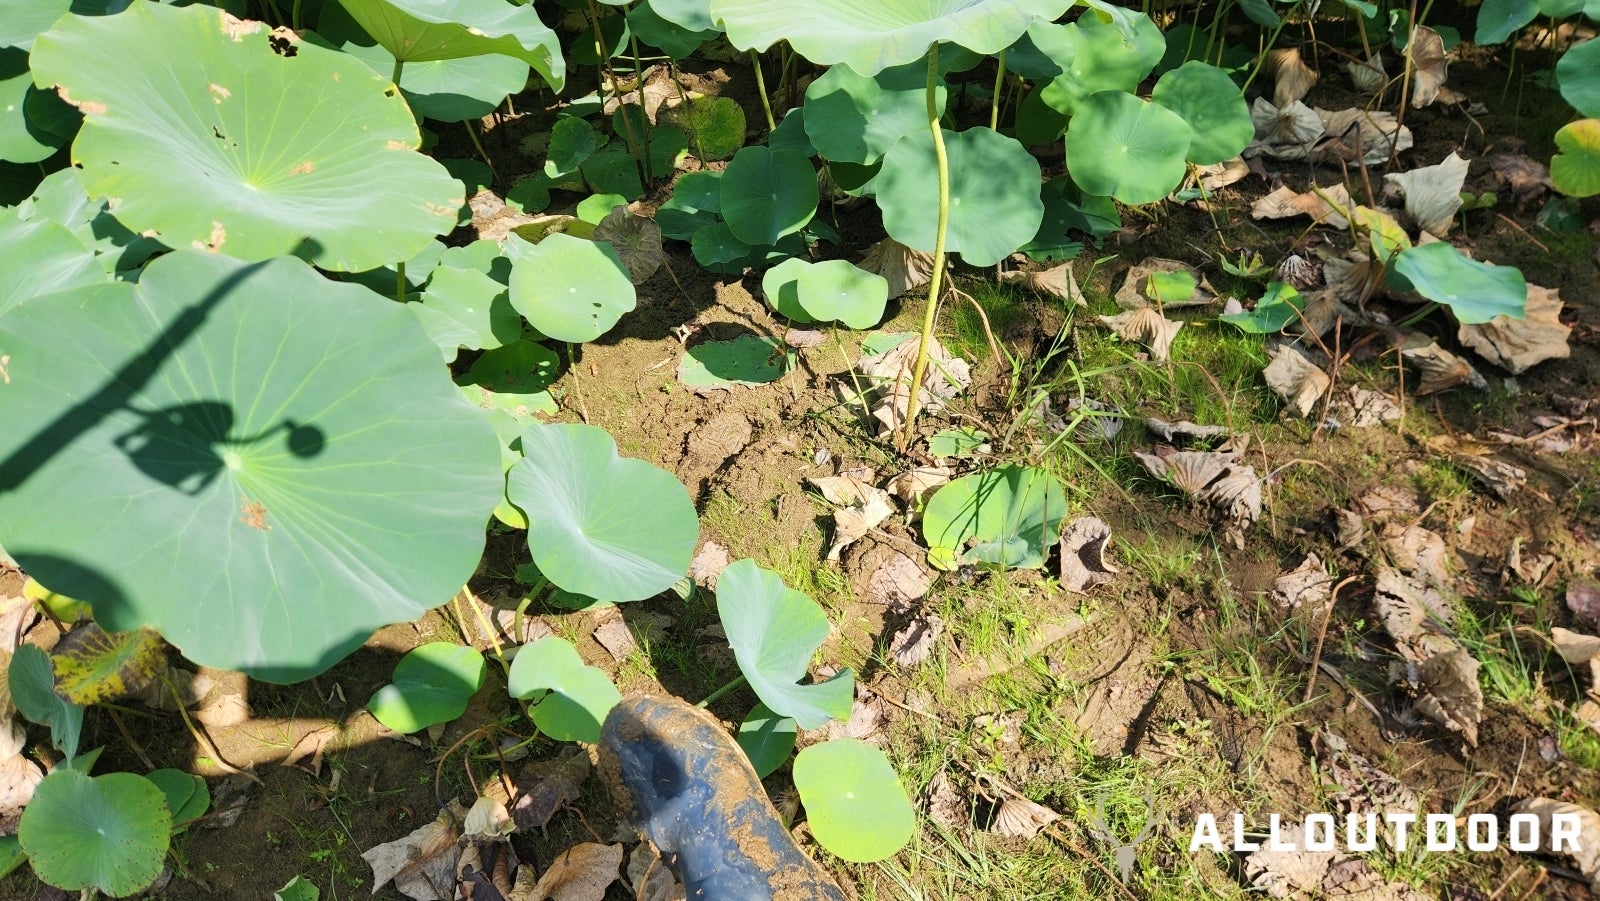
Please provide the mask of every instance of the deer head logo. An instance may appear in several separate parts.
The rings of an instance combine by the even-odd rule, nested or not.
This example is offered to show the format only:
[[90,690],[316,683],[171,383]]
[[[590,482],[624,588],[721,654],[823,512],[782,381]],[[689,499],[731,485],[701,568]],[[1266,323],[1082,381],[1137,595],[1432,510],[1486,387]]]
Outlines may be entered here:
[[1087,825],[1087,832],[1104,848],[1110,848],[1118,871],[1120,881],[1126,883],[1135,863],[1136,847],[1148,839],[1165,820],[1165,813],[1158,810],[1153,795],[1147,791],[1143,796],[1147,810],[1147,814],[1144,824],[1132,838],[1124,842],[1112,831],[1107,819],[1105,809],[1106,798],[1103,792],[1097,796],[1094,816]]

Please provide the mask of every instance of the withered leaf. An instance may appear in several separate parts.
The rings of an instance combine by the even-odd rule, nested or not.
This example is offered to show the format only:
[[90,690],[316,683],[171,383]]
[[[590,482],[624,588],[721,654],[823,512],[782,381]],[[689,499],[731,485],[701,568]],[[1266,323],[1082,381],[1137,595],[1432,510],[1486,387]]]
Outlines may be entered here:
[[1331,386],[1331,378],[1292,345],[1282,345],[1272,353],[1272,362],[1265,368],[1264,375],[1267,385],[1287,403],[1288,407],[1302,417],[1308,417]]
[[1114,316],[1099,316],[1099,320],[1124,340],[1142,343],[1149,349],[1153,360],[1162,361],[1170,360],[1170,349],[1173,339],[1183,326],[1184,322],[1168,320],[1157,309],[1147,307],[1128,311]]
[[1096,516],[1082,516],[1072,521],[1063,532],[1059,547],[1060,555],[1060,567],[1059,576],[1062,587],[1076,593],[1083,593],[1096,586],[1112,581],[1120,571],[1109,563],[1106,557],[1106,549],[1112,535],[1110,527]]
[[1458,330],[1458,341],[1484,358],[1514,374],[1521,374],[1538,363],[1552,359],[1564,359],[1570,356],[1569,338],[1572,330],[1559,320],[1563,304],[1557,290],[1528,283],[1526,313],[1523,319],[1512,319],[1503,315],[1483,324],[1461,324]]

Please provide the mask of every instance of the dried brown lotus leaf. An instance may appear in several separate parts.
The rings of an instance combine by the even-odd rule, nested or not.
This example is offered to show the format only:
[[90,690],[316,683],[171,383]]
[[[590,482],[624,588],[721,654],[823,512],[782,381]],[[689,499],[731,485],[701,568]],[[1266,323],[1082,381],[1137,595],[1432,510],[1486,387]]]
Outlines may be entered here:
[[1468,171],[1468,162],[1452,152],[1440,164],[1384,175],[1386,181],[1398,186],[1404,192],[1406,213],[1421,229],[1439,238],[1447,235],[1462,204],[1461,193]]
[[1363,61],[1350,61],[1345,67],[1351,78],[1353,84],[1358,91],[1369,94],[1376,94],[1384,88],[1388,80],[1381,53],[1374,53],[1370,59]]
[[1112,581],[1120,571],[1106,560],[1106,549],[1112,534],[1110,527],[1097,517],[1084,516],[1076,519],[1067,526],[1060,541],[1060,579],[1063,589],[1082,594],[1095,586]]
[[[1541,844],[1540,853],[1551,854],[1565,853],[1574,863],[1577,869],[1589,882],[1590,892],[1600,893],[1600,814],[1586,807],[1545,797],[1536,797],[1523,800],[1512,807],[1513,813],[1531,814],[1540,818],[1538,833]],[[1555,816],[1575,817],[1579,825],[1579,831],[1575,841],[1565,844],[1564,851],[1557,850],[1552,839]]]
[[1468,745],[1476,747],[1484,704],[1482,692],[1477,675],[1480,664],[1464,647],[1458,646],[1428,658],[1415,668],[1415,684],[1424,692],[1415,705],[1417,710],[1452,731],[1461,733]]
[[1290,613],[1303,609],[1320,614],[1331,600],[1331,590],[1334,580],[1323,562],[1315,553],[1311,553],[1294,569],[1281,574],[1274,582],[1272,597]]
[[456,873],[461,850],[457,844],[459,819],[446,809],[435,820],[420,827],[399,839],[367,849],[361,855],[373,869],[373,888],[375,892],[393,880],[396,890],[416,901],[442,901],[454,897],[457,882]]
[[1271,50],[1267,65],[1275,76],[1273,103],[1280,108],[1303,99],[1318,80],[1319,75],[1305,63],[1299,48],[1292,47]]
[[1563,306],[1558,290],[1529,283],[1525,319],[1512,319],[1503,315],[1483,324],[1460,325],[1457,340],[1484,358],[1514,374],[1520,374],[1538,363],[1552,359],[1564,359],[1570,356],[1569,340],[1572,329],[1561,323],[1559,317]]
[[1308,897],[1315,894],[1338,855],[1334,850],[1320,851],[1298,850],[1304,847],[1304,825],[1298,822],[1285,825],[1280,830],[1282,846],[1275,846],[1268,844],[1248,854],[1243,861],[1244,876],[1251,887],[1262,890],[1267,897],[1275,898]]
[[942,769],[933,778],[923,792],[922,805],[930,821],[949,830],[968,825],[970,817],[970,801],[957,787]]
[[1087,306],[1087,302],[1077,284],[1069,263],[1064,263],[1049,269],[1035,272],[1019,271],[1002,272],[999,277],[1001,283],[1022,285],[1039,294],[1054,297],[1082,306]]
[[847,470],[835,476],[807,478],[808,482],[819,491],[828,502],[837,506],[847,506],[862,502],[877,490],[872,483],[876,477],[870,469]]
[[595,228],[594,241],[611,244],[629,274],[634,285],[642,284],[657,272],[665,258],[661,229],[652,218],[630,214],[625,206],[619,205],[611,210]]
[[859,540],[894,513],[887,493],[873,487],[869,494],[853,505],[835,510],[833,515],[835,524],[834,538],[827,555],[829,561],[838,561],[843,548]]
[[1196,172],[1200,185],[1206,192],[1212,192],[1239,182],[1249,175],[1251,170],[1241,155],[1225,161],[1197,167]]
[[[917,339],[911,338],[880,354],[863,356],[856,365],[869,386],[866,400],[876,425],[878,436],[893,434],[903,423],[909,407],[911,373],[917,351]],[[936,338],[930,338],[928,346],[928,363],[919,399],[919,409],[926,412],[937,412],[945,402],[965,391],[971,384],[970,366],[966,361],[949,353]]]
[[1255,128],[1255,141],[1245,152],[1246,156],[1264,153],[1278,159],[1306,159],[1313,143],[1323,136],[1325,130],[1322,119],[1313,109],[1298,101],[1280,107],[1263,98],[1255,99],[1251,108],[1251,115]]
[[1489,161],[1496,176],[1509,188],[1519,204],[1527,204],[1544,196],[1552,187],[1547,165],[1522,153],[1491,154]]
[[1492,456],[1474,453],[1456,453],[1446,456],[1451,464],[1467,473],[1502,499],[1506,499],[1526,485],[1526,472],[1521,468]]
[[1422,108],[1430,105],[1440,98],[1441,90],[1447,78],[1447,62],[1443,39],[1435,30],[1425,26],[1414,27],[1406,52],[1412,57],[1413,78],[1410,104],[1414,108]]
[[[32,799],[36,787],[44,778],[44,771],[24,754],[16,753],[0,761],[0,817],[9,820],[19,815]],[[21,729],[20,725],[12,724],[12,728]]]
[[902,629],[894,634],[888,646],[889,653],[898,664],[904,667],[912,667],[927,659],[944,631],[944,622],[936,613],[930,613],[913,619]]
[[1487,389],[1487,382],[1472,365],[1462,358],[1442,348],[1434,341],[1424,345],[1402,348],[1404,362],[1419,375],[1420,381],[1414,392],[1419,395],[1433,394],[1465,385],[1481,390]]
[[1279,265],[1277,271],[1278,280],[1282,281],[1301,291],[1311,290],[1322,282],[1322,266],[1315,261],[1297,254],[1289,254]]
[[[1385,524],[1379,536],[1380,545],[1390,561],[1398,570],[1423,584],[1451,593],[1457,590],[1452,570],[1459,568],[1443,538],[1436,533],[1414,522],[1403,524],[1395,522]],[[1445,608],[1437,611],[1439,616],[1449,618],[1450,612]]]
[[1373,763],[1366,757],[1351,750],[1344,739],[1327,730],[1320,730],[1318,736],[1318,756],[1325,774],[1338,789],[1330,793],[1329,799],[1340,805],[1346,814],[1417,813],[1422,806],[1415,790]]
[[1251,209],[1252,219],[1277,219],[1309,216],[1315,223],[1341,230],[1348,228],[1349,222],[1341,211],[1350,209],[1351,201],[1348,191],[1342,184],[1300,193],[1286,186],[1281,186],[1253,203]]
[[687,896],[684,887],[677,881],[670,868],[660,858],[654,847],[647,841],[641,841],[629,855],[626,870],[628,883],[635,888],[635,901],[685,901]]
[[910,610],[915,602],[925,596],[932,584],[932,577],[917,561],[898,551],[889,551],[887,555],[868,577],[865,592],[868,601],[887,607],[891,613],[903,613]]
[[1403,126],[1395,115],[1386,111],[1347,108],[1342,110],[1330,111],[1320,109],[1314,110],[1322,120],[1326,141],[1319,145],[1315,154],[1319,161],[1331,163],[1341,160],[1353,164],[1359,161],[1369,165],[1385,163],[1393,153],[1403,152],[1414,146],[1414,137],[1410,129]]
[[927,284],[931,276],[933,255],[928,252],[914,250],[890,238],[885,238],[869,249],[857,267],[885,278],[889,284],[889,299],[893,299]]
[[1031,839],[1051,823],[1060,818],[1060,814],[1021,796],[1008,796],[1000,805],[989,827],[989,831],[1000,836]]
[[1452,617],[1448,603],[1439,592],[1388,567],[1380,567],[1372,604],[1376,619],[1390,636],[1402,658],[1415,664],[1456,647],[1456,642],[1446,634]]
[[1115,316],[1099,316],[1099,320],[1110,328],[1122,339],[1144,344],[1150,351],[1153,359],[1163,361],[1170,359],[1171,342],[1183,326],[1184,322],[1168,320],[1158,311],[1151,307],[1127,311]]
[[1263,372],[1267,385],[1277,394],[1301,417],[1308,417],[1331,385],[1330,377],[1305,357],[1298,349],[1288,345],[1279,347],[1272,355],[1272,361]]
[[1192,295],[1186,298],[1164,298],[1159,307],[1166,309],[1208,305],[1216,300],[1216,292],[1203,274],[1196,268],[1181,261],[1155,257],[1150,257],[1131,267],[1121,285],[1113,297],[1119,307],[1125,310],[1135,310],[1154,306],[1147,294],[1152,275],[1183,273],[1193,278],[1196,287]]
[[1337,405],[1342,412],[1348,413],[1350,420],[1349,425],[1355,427],[1368,427],[1391,421],[1397,421],[1403,417],[1403,410],[1387,395],[1378,391],[1352,386],[1348,393],[1348,400],[1342,400]]
[[1135,452],[1135,456],[1153,476],[1165,480],[1181,490],[1195,502],[1207,505],[1219,511],[1227,521],[1227,536],[1236,546],[1243,547],[1243,531],[1260,518],[1262,506],[1261,483],[1253,468],[1238,462],[1239,452],[1230,450],[1206,452],[1200,451],[1181,451],[1168,447],[1157,447],[1152,455]]
[[949,482],[953,472],[949,467],[935,466],[924,466],[914,468],[891,478],[885,486],[889,493],[899,499],[911,509],[919,508],[933,490]]
[[624,853],[622,844],[607,845],[585,841],[557,855],[537,880],[533,880],[534,867],[521,868],[511,897],[531,901],[600,901],[605,897],[608,887],[618,879],[623,863]]
[[1185,420],[1170,422],[1153,417],[1142,420],[1146,429],[1167,443],[1176,444],[1189,440],[1208,441],[1213,439],[1233,437],[1232,431],[1225,426],[1201,425]]
[[732,562],[729,548],[714,540],[708,540],[702,545],[690,562],[689,574],[696,584],[708,590],[714,590],[720,573]]

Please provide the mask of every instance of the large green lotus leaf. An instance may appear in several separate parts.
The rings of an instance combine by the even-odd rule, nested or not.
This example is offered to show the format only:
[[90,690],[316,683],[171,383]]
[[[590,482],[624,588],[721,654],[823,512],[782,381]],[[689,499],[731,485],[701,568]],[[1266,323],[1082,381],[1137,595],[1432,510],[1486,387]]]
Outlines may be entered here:
[[866,271],[845,260],[830,260],[807,265],[797,276],[797,300],[813,320],[823,322],[838,321],[853,329],[866,329],[874,327],[882,320],[888,297],[888,282],[881,275]]
[[728,164],[720,179],[720,211],[733,235],[744,243],[752,245],[773,245],[783,236],[800,231],[815,216],[819,195],[815,170],[807,157],[798,151],[774,151],[767,147],[757,145],[742,148]]
[[1255,128],[1248,106],[1234,82],[1223,70],[1199,61],[1191,61],[1161,76],[1152,92],[1151,101],[1179,114],[1189,126],[1192,134],[1187,154],[1187,160],[1200,166],[1220,163],[1239,154],[1255,135]]
[[804,594],[786,586],[780,576],[745,559],[728,566],[718,578],[716,597],[719,616],[741,671],[762,703],[779,715],[793,718],[803,729],[816,729],[831,719],[849,720],[854,698],[854,674],[848,668],[826,682],[803,685],[796,683],[807,676],[810,661],[829,634],[828,619],[820,606]]
[[1483,324],[1501,316],[1522,320],[1526,314],[1527,286],[1522,273],[1515,267],[1494,265],[1470,259],[1448,242],[1441,241],[1404,249],[1394,257],[1393,269],[1422,296],[1448,307],[1462,324]]
[[36,87],[28,67],[28,52],[15,48],[2,48],[0,52],[0,160],[18,163],[35,163],[47,159],[69,141],[77,129],[79,118],[77,111],[54,94]]
[[675,476],[644,461],[620,458],[610,435],[598,427],[573,424],[537,424],[524,431],[521,441],[524,458],[510,470],[506,493],[529,520],[528,542],[534,563],[553,584],[568,591],[604,601],[619,602],[647,599],[668,589],[685,575],[699,535],[698,518],[686,488]]
[[395,667],[392,682],[379,689],[368,702],[367,708],[383,724],[396,732],[408,734],[456,719],[465,711],[471,696],[481,688],[486,668],[482,655],[472,647],[441,641],[426,643],[408,652]]
[[1068,124],[1066,139],[1068,170],[1075,182],[1088,194],[1110,196],[1132,206],[1161,200],[1177,187],[1187,170],[1185,158],[1191,141],[1191,129],[1182,117],[1168,109],[1121,91],[1103,91],[1086,98]]
[[648,3],[641,3],[627,11],[626,16],[629,29],[641,42],[660,49],[673,59],[683,59],[693,54],[701,45],[721,33],[714,29],[690,30],[663,17]]
[[[916,64],[885,69],[872,76],[863,76],[847,66],[834,66],[806,89],[804,127],[813,147],[829,161],[868,164],[876,162],[905,135],[929,129],[926,102],[926,67]],[[937,107],[942,115],[948,91],[942,82],[936,88]]]
[[1474,43],[1481,45],[1497,44],[1503,42],[1513,33],[1532,22],[1541,13],[1536,0],[1484,0],[1478,11]]
[[[961,253],[964,262],[978,266],[993,266],[1035,236],[1045,212],[1040,195],[1041,173],[1039,164],[1018,141],[985,128],[975,128],[959,133],[943,131],[949,161],[950,197],[947,250]],[[917,250],[932,251],[935,246],[938,196],[937,168],[931,134],[911,135],[894,146],[884,157],[883,168],[875,180],[876,195],[883,212],[885,229],[892,238]]]
[[295,258],[252,264],[202,252],[181,250],[150,263],[137,284],[121,282],[34,298],[0,317],[0,346],[9,357],[9,380],[0,393],[0,543],[42,583],[93,605],[96,620],[111,632],[152,625],[196,663],[246,672],[269,681],[298,681],[325,670],[382,625],[410,619],[453,596],[478,565],[486,520],[501,494],[498,442],[486,420],[462,400],[439,361],[439,352],[406,309],[359,286],[332,283]]
[[1555,141],[1559,150],[1550,164],[1551,179],[1556,190],[1573,197],[1586,197],[1600,194],[1600,120],[1591,118],[1569,123],[1556,133]]
[[710,0],[646,0],[646,4],[660,17],[681,27],[693,31],[719,30],[711,14]]
[[1063,27],[1064,33],[1050,48],[1058,54],[1054,59],[1064,72],[1045,85],[1039,94],[1046,104],[1066,115],[1075,115],[1082,100],[1099,91],[1133,91],[1152,70],[1165,52],[1165,41],[1158,28],[1145,16],[1137,14],[1138,26],[1133,32],[1124,31],[1115,23],[1087,17]]
[[105,283],[107,275],[90,251],[64,226],[43,217],[22,221],[12,210],[0,210],[0,271],[6,274],[0,281],[0,318],[4,317],[10,308],[34,296],[81,286]]
[[15,47],[28,50],[37,36],[47,30],[62,16],[71,11],[73,0],[13,0],[0,5],[0,47]]
[[114,897],[126,897],[150,885],[162,871],[173,822],[162,790],[144,776],[122,772],[93,777],[72,768],[60,767],[39,783],[20,821],[18,835],[38,878],[51,885],[76,891],[90,886]]
[[1040,568],[1047,553],[1059,537],[1059,526],[1066,513],[1065,495],[1059,483],[1047,470],[1010,465],[986,472],[965,476],[945,485],[930,499],[924,511],[923,534],[930,548],[958,555],[963,563],[993,563],[1016,568]]
[[170,246],[200,246],[252,261],[293,252],[326,269],[353,272],[411,258],[437,235],[454,229],[462,188],[436,163],[415,151],[421,139],[412,115],[387,79],[345,54],[302,43],[291,57],[274,49],[284,42],[259,23],[240,23],[210,6],[177,8],[141,1],[117,16],[65,18],[35,42],[31,65],[39,86],[59,86],[86,115],[72,155],[89,195],[116,199],[116,217],[134,231],[152,231]]
[[916,827],[916,814],[895,770],[882,750],[857,739],[840,738],[808,746],[794,759],[793,778],[807,813],[807,819],[815,839],[832,853],[851,862],[866,863],[889,858],[909,841]]
[[1579,113],[1587,117],[1600,117],[1600,39],[1591,39],[1568,50],[1556,65],[1556,72],[1562,95]]
[[611,329],[622,316],[636,307],[636,288],[612,246],[559,233],[550,235],[515,258],[510,279],[510,302],[537,330],[556,340],[577,343],[592,341]]
[[338,0],[353,19],[393,56],[407,63],[463,58],[494,54],[511,56],[530,64],[556,93],[564,87],[565,64],[557,36],[542,21],[532,4],[516,5],[504,0]]
[[[508,95],[520,92],[528,85],[529,63],[515,57],[495,54],[469,57],[411,62],[403,67],[400,86],[408,103],[418,116],[443,122],[465,121],[489,115]],[[319,24],[319,33],[337,45],[340,50],[361,59],[380,75],[391,77],[395,66],[395,58],[387,49],[372,42],[336,3],[323,11]],[[344,27],[330,27],[330,20],[349,22]],[[315,40],[309,32],[306,40]]]
[[935,42],[950,42],[981,54],[995,54],[1015,42],[1035,19],[1055,20],[1072,5],[1072,0],[876,0],[870,3],[850,0],[711,0],[711,16],[722,24],[732,45],[740,49],[764,50],[783,39],[811,62],[824,65],[844,63],[866,76],[924,58]]
[[584,663],[574,646],[562,638],[551,636],[523,646],[517,650],[508,675],[508,694],[519,699],[540,698],[530,714],[540,730],[559,741],[597,742],[607,714],[621,699],[620,693],[604,671]]

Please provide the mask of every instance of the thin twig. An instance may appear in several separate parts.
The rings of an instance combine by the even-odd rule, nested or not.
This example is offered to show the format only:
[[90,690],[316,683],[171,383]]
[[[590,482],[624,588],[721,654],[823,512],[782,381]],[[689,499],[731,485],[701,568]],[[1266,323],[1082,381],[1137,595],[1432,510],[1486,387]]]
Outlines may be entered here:
[[1510,218],[1501,213],[1497,213],[1498,218],[1504,221],[1525,235],[1531,241],[1546,253],[1550,253],[1549,248],[1530,233],[1522,226]]
[[1346,585],[1358,580],[1358,576],[1352,575],[1337,583],[1332,590],[1325,613],[1322,618],[1312,659],[1311,669],[1302,704],[1308,704],[1312,698],[1321,661],[1326,635],[1333,611],[1337,604],[1339,593]]

